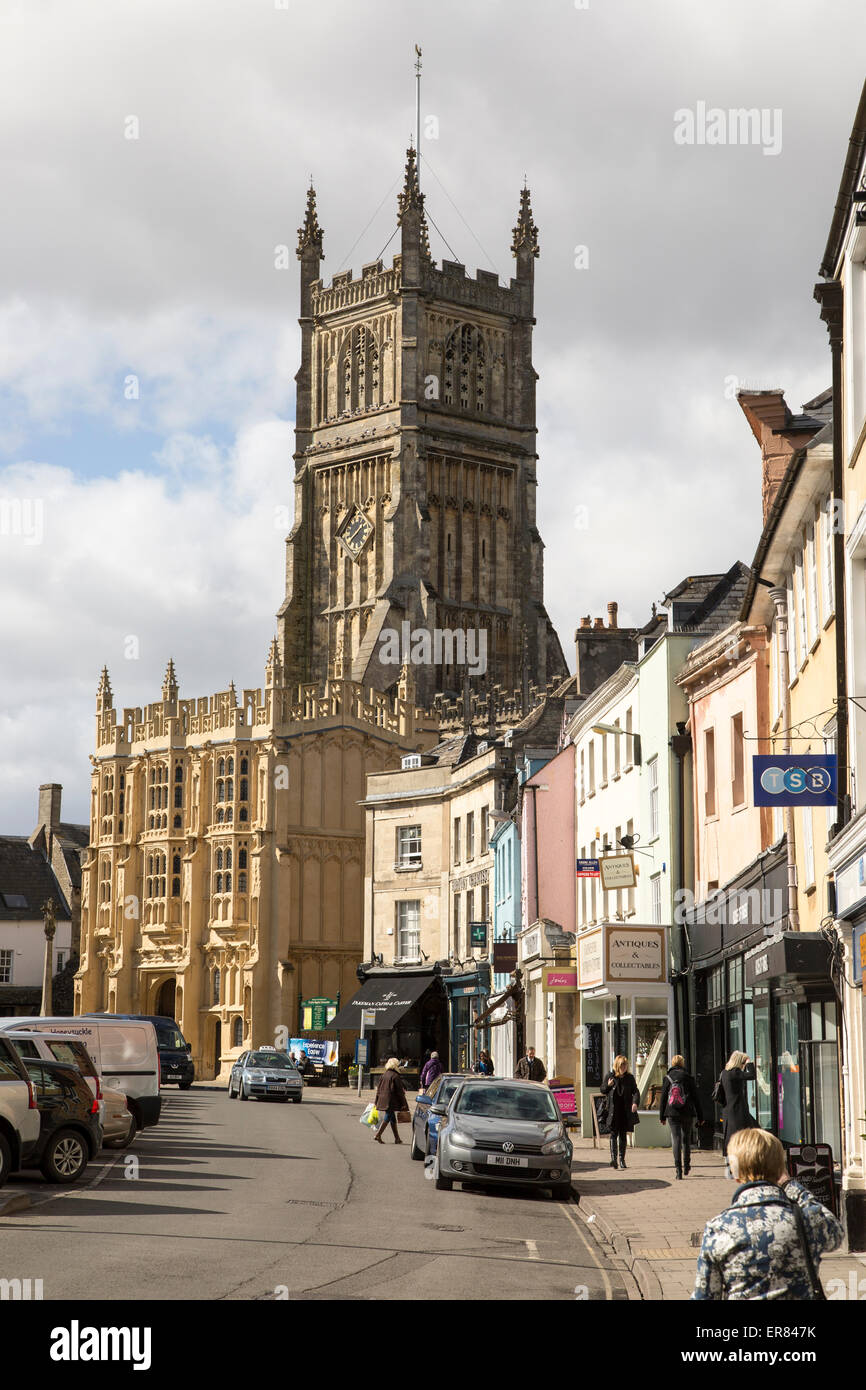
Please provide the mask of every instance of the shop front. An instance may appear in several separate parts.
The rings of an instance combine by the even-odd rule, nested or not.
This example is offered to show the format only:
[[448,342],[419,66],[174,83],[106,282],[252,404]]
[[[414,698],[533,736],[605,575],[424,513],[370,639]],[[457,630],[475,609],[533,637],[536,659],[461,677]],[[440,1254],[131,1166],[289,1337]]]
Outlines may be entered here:
[[371,1072],[376,1073],[392,1055],[406,1063],[405,1072],[410,1078],[420,1071],[426,1056],[433,1050],[438,1051],[446,1068],[449,1056],[449,1009],[440,964],[424,969],[372,969],[365,971],[361,989],[339,1011],[328,1027],[341,1033],[361,1033],[361,1012],[375,1015],[375,1022],[366,1024],[365,1035],[371,1039],[370,1060]]
[[838,981],[844,1002],[844,1102],[843,1199],[849,1248],[858,1251],[866,1250],[866,1126],[862,1118],[866,1113],[866,1006],[863,995],[863,983],[866,972],[866,843],[862,816],[851,823],[832,845],[835,856],[836,926],[842,949],[841,968]]
[[743,983],[752,996],[753,1038],[747,1035],[744,1050],[755,1060],[754,1113],[760,1126],[776,1134],[784,1143],[829,1144],[836,1162],[841,1159],[841,1125],[836,1000],[830,976],[830,955],[827,940],[819,933],[781,931],[750,949],[745,955]]
[[490,1026],[475,1027],[475,1022],[487,1008],[491,987],[491,974],[488,964],[479,964],[474,968],[444,976],[443,981],[449,1008],[449,1041],[450,1069],[459,1072],[472,1072],[481,1050],[490,1051]]
[[578,934],[576,941],[577,982],[580,999],[579,1038],[584,1039],[580,1106],[583,1135],[593,1135],[593,1103],[616,1055],[625,1055],[638,1086],[640,1123],[634,1131],[634,1143],[641,1147],[668,1146],[668,1136],[658,1117],[662,1083],[669,1064],[673,1001],[672,990],[668,980],[668,950],[667,927],[608,923]]

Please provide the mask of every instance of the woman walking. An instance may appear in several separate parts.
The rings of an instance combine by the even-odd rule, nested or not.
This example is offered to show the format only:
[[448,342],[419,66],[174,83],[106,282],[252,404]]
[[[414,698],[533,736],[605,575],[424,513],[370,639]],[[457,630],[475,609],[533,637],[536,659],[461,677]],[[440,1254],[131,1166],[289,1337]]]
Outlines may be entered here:
[[756,1120],[749,1111],[746,1084],[756,1078],[755,1063],[744,1053],[735,1050],[731,1055],[719,1079],[720,1097],[718,1102],[723,1108],[723,1150],[726,1166],[726,1176],[733,1176],[727,1158],[729,1142],[738,1131],[758,1126]]
[[637,1119],[639,1093],[635,1079],[628,1069],[628,1060],[623,1054],[614,1058],[613,1069],[608,1075],[601,1088],[601,1093],[608,1097],[607,1107],[608,1115],[607,1120],[610,1130],[610,1167],[617,1168],[617,1148],[619,1153],[619,1169],[626,1169],[625,1155],[627,1134],[633,1132]]
[[487,1051],[482,1050],[479,1055],[474,1067],[474,1073],[487,1076],[493,1076],[494,1070],[490,1055]]
[[408,1110],[408,1104],[403,1081],[399,1074],[399,1060],[393,1057],[387,1061],[384,1072],[378,1085],[375,1100],[375,1104],[380,1116],[380,1123],[374,1134],[374,1142],[383,1143],[382,1134],[389,1123],[392,1128],[396,1145],[402,1143],[398,1133],[396,1116],[399,1112]]
[[703,1114],[694,1079],[686,1070],[683,1055],[673,1056],[670,1068],[663,1081],[659,1112],[660,1122],[669,1125],[676,1179],[681,1179],[690,1172],[691,1147],[690,1143],[692,1123],[695,1117],[702,1124]]
[[731,1138],[727,1156],[741,1184],[736,1190],[732,1206],[706,1224],[699,1257],[693,1300],[757,1300],[812,1301],[824,1298],[817,1272],[821,1255],[838,1247],[844,1237],[840,1221],[803,1186],[787,1177],[784,1147],[776,1137],[758,1127],[740,1128]]

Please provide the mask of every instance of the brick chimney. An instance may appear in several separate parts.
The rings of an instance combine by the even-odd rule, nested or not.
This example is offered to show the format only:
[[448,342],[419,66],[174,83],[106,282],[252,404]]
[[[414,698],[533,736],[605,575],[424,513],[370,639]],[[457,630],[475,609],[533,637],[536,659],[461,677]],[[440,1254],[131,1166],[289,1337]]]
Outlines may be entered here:
[[805,446],[821,427],[819,423],[809,425],[801,422],[799,427],[791,427],[793,416],[785,400],[783,391],[777,389],[763,391],[739,390],[737,398],[761,450],[762,468],[762,524],[765,526],[780,485],[793,455],[796,450]]
[[50,831],[55,831],[60,823],[60,816],[62,788],[62,784],[43,784],[39,787],[38,810],[38,826],[44,826]]

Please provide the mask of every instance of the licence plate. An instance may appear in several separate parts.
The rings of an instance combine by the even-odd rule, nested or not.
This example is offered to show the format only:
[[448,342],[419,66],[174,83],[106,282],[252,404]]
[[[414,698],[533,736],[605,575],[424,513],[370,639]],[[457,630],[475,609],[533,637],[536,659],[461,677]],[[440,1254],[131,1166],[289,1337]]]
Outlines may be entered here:
[[285,1084],[277,1083],[269,1083],[267,1089],[274,1091],[283,1092],[287,1089]]
[[528,1159],[524,1157],[496,1154],[489,1154],[487,1157],[487,1162],[496,1166],[511,1167],[528,1167]]

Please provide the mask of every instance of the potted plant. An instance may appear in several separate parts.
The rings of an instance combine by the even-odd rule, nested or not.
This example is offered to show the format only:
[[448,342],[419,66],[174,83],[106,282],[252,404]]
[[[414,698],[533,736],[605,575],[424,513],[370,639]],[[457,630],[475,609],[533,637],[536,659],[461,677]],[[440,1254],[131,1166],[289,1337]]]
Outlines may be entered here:
[[353,1063],[348,1067],[347,1076],[348,1084],[350,1088],[357,1087],[358,1079],[358,1069],[357,1065]]

